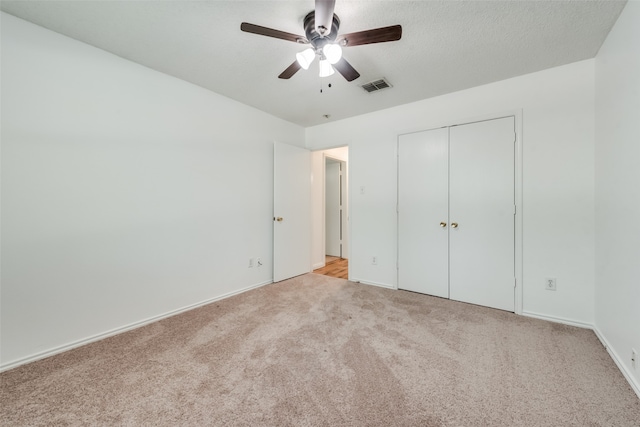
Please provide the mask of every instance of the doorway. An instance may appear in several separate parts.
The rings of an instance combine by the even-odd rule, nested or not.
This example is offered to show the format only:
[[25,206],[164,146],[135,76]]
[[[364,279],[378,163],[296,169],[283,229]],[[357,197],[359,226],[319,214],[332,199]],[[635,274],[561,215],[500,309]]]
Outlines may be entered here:
[[313,269],[315,273],[346,279],[348,278],[349,239],[348,194],[348,147],[341,147],[333,149],[312,152],[312,245]]

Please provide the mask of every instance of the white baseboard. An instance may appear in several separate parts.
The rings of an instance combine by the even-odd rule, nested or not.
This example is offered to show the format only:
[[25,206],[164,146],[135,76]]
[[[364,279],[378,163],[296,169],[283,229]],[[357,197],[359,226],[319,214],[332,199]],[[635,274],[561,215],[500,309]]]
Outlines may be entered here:
[[551,316],[543,315],[536,313],[528,312],[524,311],[522,316],[525,316],[564,324],[593,330],[595,334],[601,342],[614,362],[638,397],[640,398],[640,385],[638,382],[621,360],[622,360],[616,352],[610,345],[602,333],[592,324]]
[[323,262],[319,262],[321,263],[316,263],[312,265],[312,271],[317,269],[325,267],[327,265]]
[[628,367],[622,363],[622,359],[608,342],[602,333],[594,326],[593,330],[598,338],[601,342],[615,363],[638,397],[640,399],[640,384],[628,369]]
[[174,310],[136,322],[98,334],[79,340],[60,346],[0,365],[0,372],[12,369],[22,365],[42,359],[97,341],[122,333],[135,329],[160,320],[212,303],[254,289],[273,283],[272,281],[266,281],[261,283],[256,284],[212,298]]
[[398,288],[394,285],[391,285],[382,283],[374,282],[366,280],[356,279],[349,279],[350,281],[373,286],[381,287],[389,289],[393,289],[395,290]]
[[564,318],[540,314],[538,313],[523,311],[522,314],[523,316],[535,318],[552,322],[564,324],[577,327],[589,329],[594,329],[594,325],[590,323],[582,322]]

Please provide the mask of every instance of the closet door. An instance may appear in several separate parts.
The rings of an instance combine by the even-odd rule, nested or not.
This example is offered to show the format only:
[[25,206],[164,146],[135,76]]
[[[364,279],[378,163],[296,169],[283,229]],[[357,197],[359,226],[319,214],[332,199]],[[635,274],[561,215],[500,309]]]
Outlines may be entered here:
[[449,296],[448,273],[448,129],[444,128],[400,136],[398,147],[398,239],[399,261],[398,278],[399,288],[403,289],[448,298]]
[[514,270],[514,150],[515,134],[513,117],[499,119],[457,126],[450,128],[449,215],[450,228],[449,265],[450,299],[511,311],[515,309],[514,296],[515,277]]

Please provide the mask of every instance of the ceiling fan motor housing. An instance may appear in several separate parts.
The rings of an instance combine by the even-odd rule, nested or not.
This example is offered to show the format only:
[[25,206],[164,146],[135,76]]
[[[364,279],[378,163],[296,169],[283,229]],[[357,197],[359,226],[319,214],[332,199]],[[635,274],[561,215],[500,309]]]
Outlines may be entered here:
[[321,50],[326,44],[335,42],[340,24],[340,20],[336,14],[333,14],[332,26],[331,31],[327,36],[323,36],[318,33],[315,28],[315,11],[311,11],[304,19],[304,29],[306,38],[316,51]]
[[[266,27],[245,22],[241,24],[241,31],[288,41],[301,44],[308,44],[312,46],[296,55],[296,60],[279,75],[279,79],[288,79],[301,69],[307,69],[309,64],[313,61],[313,53],[318,57],[321,65],[327,70],[331,70],[331,73],[326,74],[321,71],[321,76],[332,74],[331,64],[349,83],[361,76],[341,54],[341,47],[379,43],[400,40],[402,33],[402,26],[396,25],[351,33],[338,36],[340,21],[339,17],[333,13],[335,0],[316,0],[316,9],[305,16],[303,23],[306,37]],[[331,22],[323,22],[316,30],[316,11],[320,11],[317,15],[324,21],[324,15],[332,17]],[[325,26],[330,25],[330,32]]]

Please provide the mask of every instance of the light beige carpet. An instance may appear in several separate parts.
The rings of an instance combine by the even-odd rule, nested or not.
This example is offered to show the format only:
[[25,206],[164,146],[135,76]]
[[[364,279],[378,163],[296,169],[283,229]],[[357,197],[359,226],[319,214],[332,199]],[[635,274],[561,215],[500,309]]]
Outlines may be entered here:
[[324,276],[312,274],[270,285],[92,344],[0,374],[0,422],[6,426],[41,425],[77,425],[354,426],[640,426],[640,402],[592,331],[531,319],[496,310],[411,293],[356,284]]

